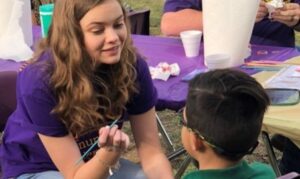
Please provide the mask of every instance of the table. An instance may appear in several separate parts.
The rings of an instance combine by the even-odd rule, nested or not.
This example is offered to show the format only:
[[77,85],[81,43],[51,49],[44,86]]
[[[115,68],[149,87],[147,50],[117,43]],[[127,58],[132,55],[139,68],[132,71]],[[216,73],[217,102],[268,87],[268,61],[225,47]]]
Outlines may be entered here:
[[[182,81],[181,82],[181,78],[196,68],[204,68],[203,59],[203,46],[201,46],[200,51],[200,56],[193,58],[185,58],[184,51],[180,39],[176,38],[169,38],[149,36],[137,35],[133,35],[133,41],[139,52],[146,57],[147,63],[151,66],[156,66],[160,62],[164,61],[169,63],[178,63],[181,71],[179,77],[171,77],[167,82],[158,80],[154,80],[154,84],[158,91],[158,103],[156,107],[157,110],[169,109],[178,111],[177,110],[181,109],[184,105],[187,92],[187,83]],[[296,49],[292,48],[273,47],[267,46],[263,46],[251,45],[252,55],[246,60],[265,60],[269,59],[282,61],[296,56],[300,55],[300,54]],[[5,60],[5,61],[0,59],[0,71],[18,70],[20,64],[13,61]],[[40,35],[40,28],[36,27],[33,27],[34,41],[36,42]],[[248,70],[246,73],[253,74],[258,71],[252,70]]]
[[[160,62],[164,61],[170,63],[178,63],[181,71],[179,77],[171,77],[167,82],[158,80],[154,80],[154,84],[158,91],[158,99],[157,110],[167,109],[178,110],[184,106],[187,92],[187,83],[182,81],[181,82],[181,78],[196,68],[204,68],[203,59],[203,46],[201,46],[200,51],[200,56],[193,58],[186,58],[184,52],[180,39],[176,38],[168,38],[148,36],[134,35],[133,40],[135,45],[138,49],[140,53],[147,57],[147,61],[150,66],[156,66]],[[296,49],[292,48],[273,47],[267,46],[263,46],[251,45],[252,55],[246,60],[265,60],[269,59],[281,61],[300,55],[300,54]],[[258,71],[252,70],[247,70],[247,73],[252,74]]]

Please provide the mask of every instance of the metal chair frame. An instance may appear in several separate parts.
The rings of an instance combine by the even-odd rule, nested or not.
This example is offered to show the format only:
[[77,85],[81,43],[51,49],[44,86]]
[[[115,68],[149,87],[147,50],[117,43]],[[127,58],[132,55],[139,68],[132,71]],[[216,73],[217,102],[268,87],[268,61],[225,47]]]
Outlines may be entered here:
[[4,127],[9,116],[15,109],[16,107],[16,83],[17,73],[19,72],[13,71],[6,71],[4,72],[0,72],[0,131],[1,133],[4,129]]
[[129,19],[131,27],[131,32],[132,34],[149,35],[150,33],[150,9],[146,8],[145,9],[141,9],[133,10],[129,11],[127,15]]
[[264,142],[268,155],[269,161],[277,177],[281,176],[280,170],[279,169],[278,164],[273,148],[270,140],[269,135],[267,132],[263,131],[262,132],[262,138]]

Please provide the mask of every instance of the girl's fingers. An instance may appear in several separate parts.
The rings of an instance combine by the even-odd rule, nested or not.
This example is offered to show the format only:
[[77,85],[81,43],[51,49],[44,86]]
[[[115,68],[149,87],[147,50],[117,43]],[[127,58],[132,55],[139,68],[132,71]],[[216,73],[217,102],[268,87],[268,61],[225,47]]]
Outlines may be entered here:
[[105,146],[108,140],[109,133],[110,131],[109,126],[105,126],[105,127],[100,128],[99,132],[99,136],[98,143],[100,146]]
[[29,63],[29,62],[24,61],[26,62],[22,63],[18,70],[19,70],[19,72],[23,71]]
[[99,133],[99,137],[98,141],[99,147],[107,147],[110,149],[115,149],[117,150],[113,150],[118,152],[126,150],[128,148],[130,141],[129,143],[129,138],[127,134],[118,129],[118,126],[114,126],[111,128],[108,126],[100,128]]
[[129,143],[129,139],[128,135],[119,130],[116,134],[114,140],[114,147],[116,147],[122,150],[126,150],[128,148],[130,141]]
[[122,132],[119,130],[118,130],[115,135],[113,141],[113,146],[119,148],[121,148],[122,138]]
[[123,146],[122,146],[125,150],[128,149],[130,143],[129,136],[126,134],[124,134],[124,139],[122,143]]
[[113,146],[114,142],[114,138],[118,130],[118,126],[116,125],[112,127],[111,126],[109,133],[108,142],[106,143],[110,146]]

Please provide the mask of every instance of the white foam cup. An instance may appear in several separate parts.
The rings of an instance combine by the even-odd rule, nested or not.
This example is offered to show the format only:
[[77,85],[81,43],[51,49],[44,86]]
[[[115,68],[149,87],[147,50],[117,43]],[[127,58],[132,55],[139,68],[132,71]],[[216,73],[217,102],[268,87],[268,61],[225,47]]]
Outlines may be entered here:
[[214,54],[206,56],[205,59],[206,65],[209,70],[220,69],[226,68],[230,66],[229,65],[231,58],[229,54],[221,53],[217,53],[219,54]]
[[186,57],[195,57],[199,55],[200,44],[202,35],[202,31],[196,30],[187,30],[189,31],[184,31],[180,33],[180,35],[183,45]]

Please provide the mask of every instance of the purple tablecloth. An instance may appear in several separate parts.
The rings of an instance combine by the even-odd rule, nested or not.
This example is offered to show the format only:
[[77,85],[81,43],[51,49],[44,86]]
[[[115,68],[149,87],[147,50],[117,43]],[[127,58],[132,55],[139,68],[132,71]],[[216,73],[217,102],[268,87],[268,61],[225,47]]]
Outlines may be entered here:
[[[181,82],[182,77],[197,68],[204,68],[203,59],[203,46],[201,46],[200,53],[200,57],[190,58],[185,58],[184,51],[180,39],[174,38],[169,38],[137,35],[133,35],[134,44],[137,48],[140,53],[146,57],[147,61],[150,66],[156,66],[159,62],[178,63],[181,71],[179,76],[170,78],[166,81],[154,80],[154,84],[157,89],[158,93],[158,102],[156,106],[157,110],[167,109],[178,110],[184,106],[187,92],[187,83],[182,81]],[[287,48],[264,46],[258,46],[255,45],[251,46],[252,54],[247,61],[252,60],[274,60],[283,61],[292,57],[300,55],[300,53],[295,49],[291,48]],[[0,60],[0,71],[13,71],[18,70],[21,63],[16,62],[9,60]],[[40,28],[34,26],[33,31],[35,39],[34,38],[35,43],[40,37]],[[248,73],[252,74],[256,71],[247,71]]]
[[[157,110],[167,109],[177,110],[184,106],[187,93],[188,83],[181,81],[182,77],[186,75],[190,72],[197,68],[204,68],[203,59],[203,46],[201,46],[200,53],[200,57],[190,58],[186,58],[184,52],[180,39],[176,38],[169,38],[149,36],[134,35],[133,40],[135,45],[141,54],[143,54],[147,59],[148,64],[151,66],[156,66],[159,62],[178,63],[181,71],[179,77],[172,77],[167,80],[169,81],[154,80],[154,84],[158,91],[158,98],[159,100],[157,106],[156,105]],[[252,55],[245,61],[256,60],[274,60],[283,61],[290,58],[300,55],[297,49],[291,48],[274,47],[266,46],[252,45],[251,48]],[[250,74],[257,72],[258,71],[252,70],[245,71]]]

